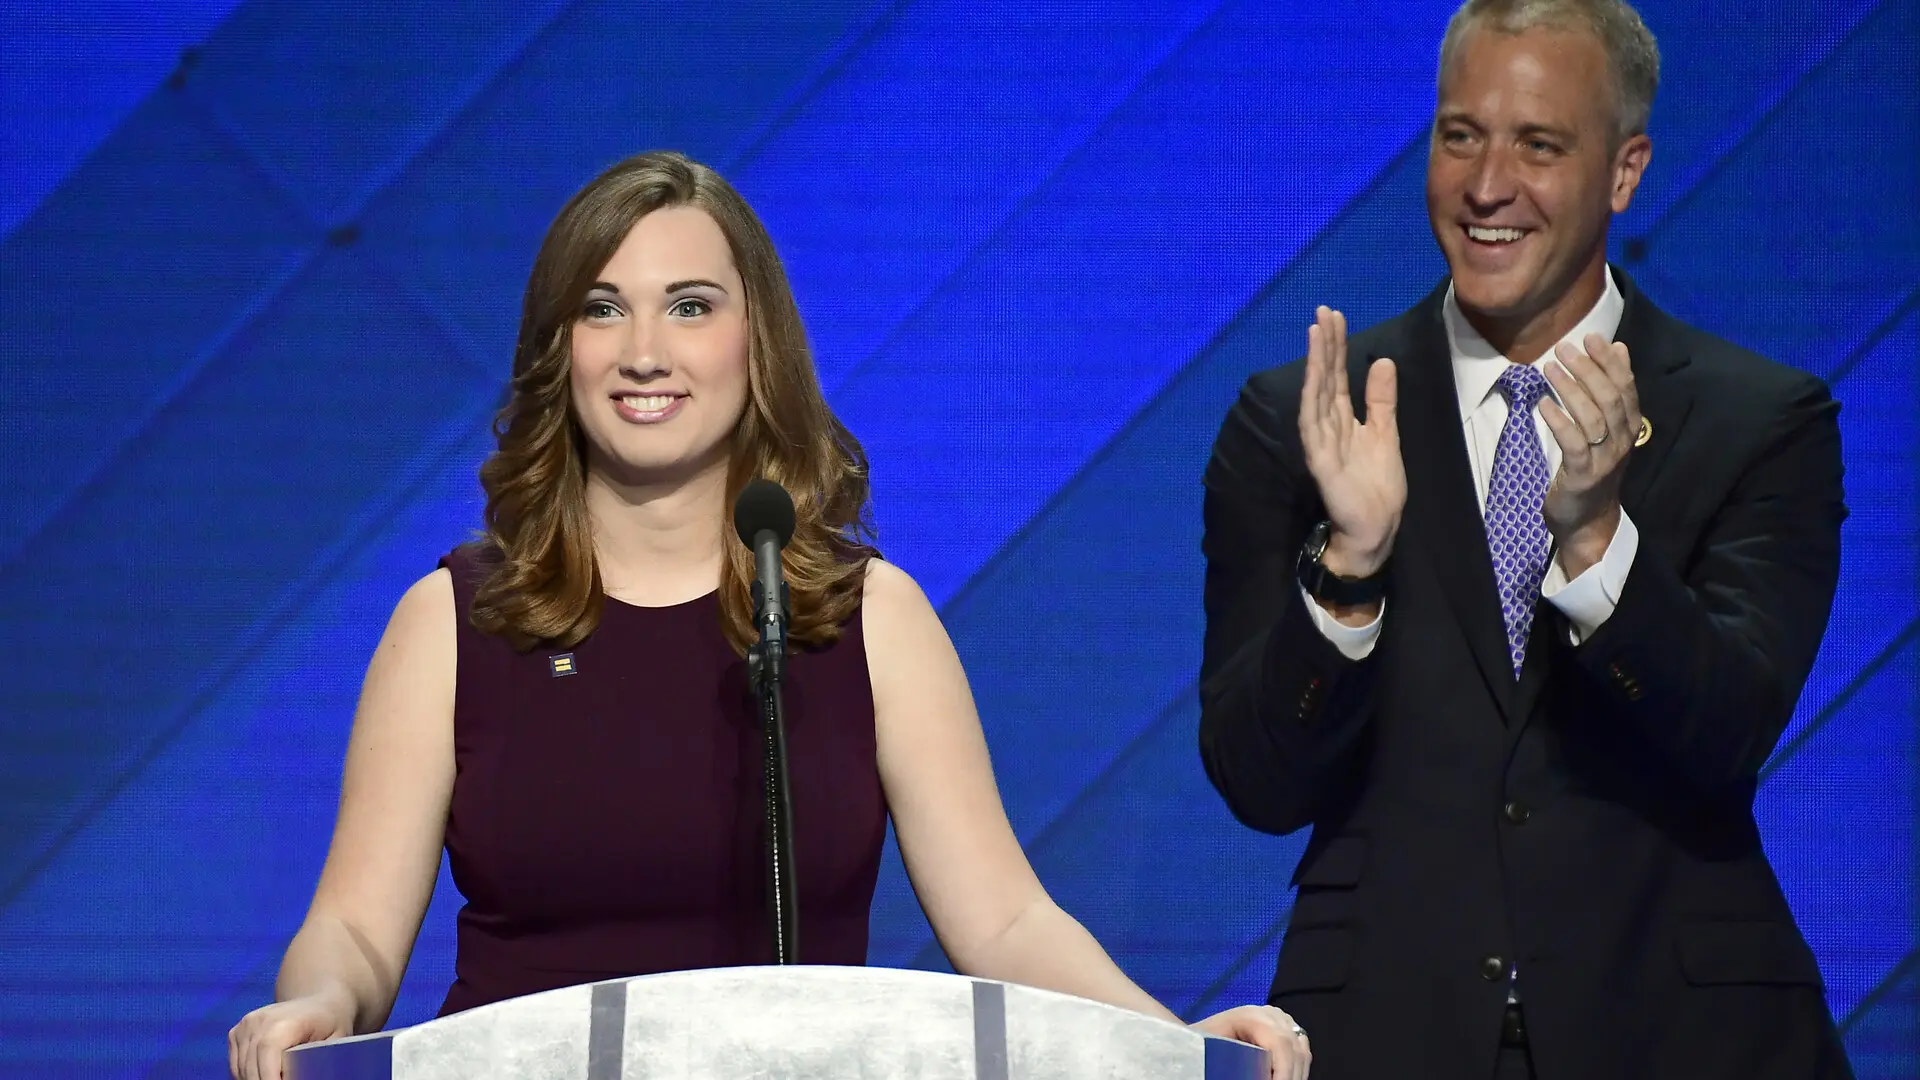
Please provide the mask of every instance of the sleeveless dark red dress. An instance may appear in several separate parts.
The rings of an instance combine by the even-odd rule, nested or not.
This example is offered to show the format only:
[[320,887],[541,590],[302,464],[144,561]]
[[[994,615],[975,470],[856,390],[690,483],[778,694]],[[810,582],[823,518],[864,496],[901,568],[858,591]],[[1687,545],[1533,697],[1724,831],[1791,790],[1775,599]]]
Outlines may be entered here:
[[[466,902],[457,921],[456,976],[440,1014],[547,989],[630,975],[772,962],[766,908],[762,737],[744,666],[722,635],[717,593],[667,608],[640,608],[607,599],[600,626],[570,649],[539,647],[523,653],[466,621],[481,568],[474,548],[459,548],[440,561],[452,572],[459,616],[455,735],[456,772],[445,839],[453,877]],[[874,712],[859,613],[832,646],[790,656],[783,691],[797,862],[801,963],[859,965],[866,960],[869,915],[888,815],[876,763]]]

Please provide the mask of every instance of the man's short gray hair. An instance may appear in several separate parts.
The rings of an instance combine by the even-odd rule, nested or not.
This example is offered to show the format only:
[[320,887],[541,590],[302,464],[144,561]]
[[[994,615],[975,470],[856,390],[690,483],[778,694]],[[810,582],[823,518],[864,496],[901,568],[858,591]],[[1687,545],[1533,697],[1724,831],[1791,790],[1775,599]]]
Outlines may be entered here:
[[1600,41],[1608,59],[1614,97],[1614,144],[1645,133],[1658,84],[1660,63],[1657,43],[1636,10],[1624,0],[1467,0],[1451,17],[1441,46],[1439,80],[1443,84],[1467,31],[1482,28],[1509,35],[1536,29],[1585,31]]

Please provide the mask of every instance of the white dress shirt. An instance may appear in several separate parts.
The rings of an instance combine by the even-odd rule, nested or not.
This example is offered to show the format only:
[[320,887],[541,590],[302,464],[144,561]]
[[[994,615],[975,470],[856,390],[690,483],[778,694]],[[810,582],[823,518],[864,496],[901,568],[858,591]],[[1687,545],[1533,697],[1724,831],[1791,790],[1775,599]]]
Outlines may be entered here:
[[[1481,510],[1484,515],[1496,448],[1509,413],[1507,400],[1495,385],[1511,361],[1496,351],[1468,322],[1449,287],[1442,307],[1469,461]],[[1575,646],[1593,634],[1613,613],[1638,547],[1637,528],[1623,510],[1616,531],[1600,561],[1569,582],[1556,551],[1547,571],[1540,594],[1567,617]],[[1385,608],[1367,625],[1355,627],[1343,625],[1301,590],[1317,629],[1347,657],[1357,660],[1369,656],[1379,636]],[[1578,347],[1589,332],[1614,340],[1625,303],[1609,271],[1604,293],[1594,307],[1562,340]],[[1533,417],[1550,475],[1557,474],[1563,454],[1537,408]],[[1555,362],[1551,348],[1533,366]],[[1614,437],[1635,437],[1635,433],[1614,433]]]

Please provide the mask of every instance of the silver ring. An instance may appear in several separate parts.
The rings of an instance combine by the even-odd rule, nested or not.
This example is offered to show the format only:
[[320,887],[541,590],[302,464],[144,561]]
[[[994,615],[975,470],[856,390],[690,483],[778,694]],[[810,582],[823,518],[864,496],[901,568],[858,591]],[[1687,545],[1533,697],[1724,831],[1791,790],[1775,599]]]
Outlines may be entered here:
[[1292,1034],[1303,1039],[1307,1038],[1307,1032],[1303,1027],[1295,1023],[1292,1027]]
[[1587,440],[1590,447],[1597,447],[1606,442],[1610,435],[1610,431],[1603,431],[1599,438]]

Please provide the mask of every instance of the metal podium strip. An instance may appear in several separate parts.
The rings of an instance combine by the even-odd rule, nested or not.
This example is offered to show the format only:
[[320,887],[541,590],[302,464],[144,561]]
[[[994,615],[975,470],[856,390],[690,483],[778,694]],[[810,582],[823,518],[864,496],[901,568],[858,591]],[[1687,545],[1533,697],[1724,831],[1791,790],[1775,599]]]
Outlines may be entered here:
[[628,987],[625,982],[597,983],[592,988],[590,1023],[589,1027],[587,1080],[622,1080],[627,993]]
[[1005,986],[998,982],[974,981],[973,986],[973,1019],[976,1080],[1008,1080],[1009,1071],[1007,1048]]

